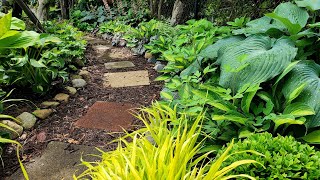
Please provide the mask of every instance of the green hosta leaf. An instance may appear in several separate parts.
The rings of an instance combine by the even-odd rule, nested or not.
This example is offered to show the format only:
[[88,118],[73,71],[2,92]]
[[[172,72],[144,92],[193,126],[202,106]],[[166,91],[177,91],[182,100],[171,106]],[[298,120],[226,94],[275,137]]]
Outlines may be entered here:
[[316,23],[307,25],[311,28],[320,28],[320,22],[318,22]]
[[303,28],[298,24],[293,24],[289,19],[285,18],[284,18],[280,16],[275,13],[270,13],[266,14],[266,16],[277,20],[283,24],[284,25],[285,25],[291,35],[294,35],[298,33]]
[[200,52],[199,56],[206,58],[214,59],[218,57],[218,53],[221,48],[221,52],[222,51],[229,46],[234,43],[244,40],[245,38],[241,36],[234,36],[230,37],[227,38],[223,39],[222,39],[218,41],[214,44],[209,46]]
[[291,34],[296,34],[304,27],[305,27],[309,18],[308,12],[304,9],[297,6],[289,2],[285,3],[282,3],[275,9],[273,13],[266,14],[266,16],[270,17],[278,21],[275,23],[280,23],[286,27],[290,33]]
[[15,30],[25,30],[26,26],[24,22],[24,21],[21,20],[17,18],[13,17],[12,16],[11,25],[10,29]]
[[8,37],[1,39],[0,40],[0,48],[26,48],[35,44],[39,39],[39,34],[33,31],[24,31],[22,32],[17,34],[13,36]]
[[275,83],[275,85],[277,85],[281,79],[287,75],[300,61],[295,61],[291,63],[285,68],[285,69],[282,73],[277,79]]
[[32,59],[31,58],[30,63],[33,67],[39,68],[46,67],[41,61],[37,61],[37,60]]
[[310,115],[314,115],[315,114],[315,110],[314,112],[313,108],[306,104],[298,102],[299,103],[293,103],[287,106],[284,111],[283,114],[290,114],[296,117],[306,116]]
[[258,90],[258,89],[256,90],[251,92],[247,92],[244,96],[241,101],[241,108],[245,113],[249,113],[250,106],[253,98]]
[[272,32],[273,31],[279,30],[282,31],[286,28],[280,24],[273,24],[273,22],[271,18],[265,16],[261,18],[253,20],[247,23],[245,28],[239,29],[233,31],[233,34],[237,35],[242,34],[244,34],[248,36],[254,34],[259,34],[266,33],[268,34]]
[[168,100],[172,101],[174,98],[172,94],[173,93],[167,92],[162,91],[160,94],[162,98],[164,98]]
[[279,39],[273,43],[273,39],[266,36],[258,35],[254,35],[247,38],[246,40],[233,44],[222,51],[218,58],[218,62],[221,62],[221,74],[219,84],[225,88],[229,88],[236,92],[244,87],[252,87],[271,79],[278,75],[287,67],[297,54],[297,49],[291,45],[291,41],[284,39]]
[[319,144],[320,142],[320,130],[315,130],[317,131],[314,131],[310,133],[303,137],[302,138],[303,140],[309,143],[314,144]]
[[296,4],[300,7],[305,7],[312,11],[315,11],[320,9],[320,0],[303,0],[301,1],[295,1]]
[[220,121],[221,120],[231,121],[239,123],[244,125],[248,119],[248,118],[243,115],[242,114],[235,111],[231,111],[233,112],[229,112],[223,115],[216,115],[212,114],[212,120]]
[[304,118],[294,119],[296,118],[292,115],[290,114],[282,115],[278,115],[272,114],[267,117],[267,118],[272,120],[275,124],[274,131],[275,132],[279,126],[284,124],[291,125],[295,124],[300,125],[304,124],[306,119]]
[[155,79],[155,81],[164,81],[169,79],[173,77],[169,74],[164,74],[160,76]]
[[294,68],[286,77],[282,91],[287,101],[290,101],[292,98],[292,94],[295,94],[295,92],[299,92],[296,98],[294,98],[293,102],[298,102],[306,104],[314,109],[315,115],[307,118],[307,124],[306,124],[308,128],[319,127],[320,125],[320,77],[319,79],[320,73],[320,66],[313,61],[300,61]]
[[5,15],[0,18],[0,38],[8,31],[10,30],[11,22],[12,15],[11,12]]

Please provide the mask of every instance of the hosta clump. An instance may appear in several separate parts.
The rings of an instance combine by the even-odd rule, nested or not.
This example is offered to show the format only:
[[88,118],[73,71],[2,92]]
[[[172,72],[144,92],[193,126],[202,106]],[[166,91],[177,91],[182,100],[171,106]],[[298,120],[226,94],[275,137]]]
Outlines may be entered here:
[[[303,144],[297,141],[291,136],[285,137],[280,136],[273,138],[271,134],[267,133],[262,133],[260,134],[255,134],[251,136],[244,140],[237,142],[232,150],[232,152],[244,151],[249,150],[253,150],[264,154],[266,156],[264,157],[254,155],[244,154],[234,154],[228,158],[228,159],[223,165],[226,166],[237,160],[244,158],[252,158],[257,161],[262,163],[265,167],[253,165],[253,164],[241,166],[234,171],[239,174],[246,173],[256,178],[263,179],[320,179],[320,152],[306,144]],[[225,148],[220,151],[218,156],[222,153]]]
[[53,58],[60,62],[63,62],[63,66],[68,67],[72,69],[74,69],[74,65],[82,66],[85,62],[84,53],[86,46],[87,42],[83,39],[84,34],[76,28],[66,22],[59,23],[54,21],[47,21],[45,24],[46,29],[48,33],[53,34],[58,37],[60,38],[61,42],[56,45],[54,45],[52,50],[43,55],[50,60]]

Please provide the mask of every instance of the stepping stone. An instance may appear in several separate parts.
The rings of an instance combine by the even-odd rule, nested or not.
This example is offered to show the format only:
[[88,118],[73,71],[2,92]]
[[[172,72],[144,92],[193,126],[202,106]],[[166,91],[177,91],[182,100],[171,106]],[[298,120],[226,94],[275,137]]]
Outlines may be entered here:
[[104,81],[103,86],[106,87],[113,87],[115,88],[120,87],[139,86],[146,85],[150,85],[149,77],[148,75],[148,71],[130,71],[128,72],[108,73],[104,74]]
[[94,38],[89,36],[85,36],[84,39],[85,40],[89,43],[92,44],[109,44],[109,42],[105,40]]
[[130,113],[130,109],[133,109],[135,106],[131,104],[120,103],[110,102],[106,102],[98,101],[90,107],[86,115],[79,119],[75,124],[76,126],[85,128],[96,129],[101,129],[110,131],[115,132],[122,132],[124,127],[124,129],[129,129],[131,126],[132,122],[134,118]]
[[100,54],[101,52],[104,53],[106,51],[111,49],[111,47],[110,46],[102,45],[98,45],[94,46],[95,51],[99,52]]
[[[45,179],[52,180],[62,180],[60,179],[69,180],[73,180],[72,176],[77,170],[80,171],[75,174],[77,175],[87,168],[78,165],[81,164],[80,160],[81,156],[87,161],[91,161],[93,162],[99,160],[97,157],[89,156],[87,154],[94,154],[101,155],[94,147],[79,145],[70,144],[61,142],[50,142],[41,157],[37,157],[30,163],[25,164],[26,169],[31,180],[41,180]],[[19,169],[7,180],[25,180],[20,169]]]
[[111,59],[127,59],[131,57],[131,54],[122,50],[123,49],[112,49],[110,53],[107,54],[110,60]]
[[135,67],[135,66],[132,62],[128,61],[118,61],[120,62],[115,62],[105,63],[106,70],[107,69],[113,69],[124,68]]

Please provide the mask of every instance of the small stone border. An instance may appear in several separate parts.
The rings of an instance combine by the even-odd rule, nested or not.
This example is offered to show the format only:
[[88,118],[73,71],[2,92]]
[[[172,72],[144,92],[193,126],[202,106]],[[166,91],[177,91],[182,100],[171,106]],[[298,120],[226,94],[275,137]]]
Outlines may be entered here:
[[69,93],[59,93],[51,100],[45,101],[41,103],[40,108],[32,112],[33,113],[28,112],[24,112],[15,118],[16,121],[10,120],[4,120],[0,121],[0,122],[16,131],[14,132],[0,127],[2,132],[3,131],[9,134],[11,139],[15,139],[19,138],[24,141],[27,137],[27,133],[22,133],[26,130],[32,129],[35,125],[38,119],[44,120],[48,118],[53,112],[53,107],[57,107],[62,103],[68,103],[70,96],[74,96],[77,92],[77,89],[85,87],[90,79],[90,73],[86,69],[88,68],[84,67],[77,75],[70,75],[71,79],[72,87],[67,85],[64,89]]

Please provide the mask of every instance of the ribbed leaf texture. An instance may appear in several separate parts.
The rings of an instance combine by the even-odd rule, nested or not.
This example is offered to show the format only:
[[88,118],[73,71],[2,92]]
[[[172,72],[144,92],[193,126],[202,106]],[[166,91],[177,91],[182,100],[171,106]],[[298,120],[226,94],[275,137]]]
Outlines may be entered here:
[[312,116],[308,116],[306,126],[309,128],[320,127],[320,77],[319,79],[320,73],[320,65],[315,63],[314,61],[300,61],[295,67],[286,77],[286,80],[284,85],[282,91],[286,99],[288,100],[290,95],[298,88],[304,85],[304,88],[297,98],[292,101],[295,102],[301,102],[307,104],[314,109],[316,115]]
[[230,88],[234,92],[239,91],[243,91],[248,88],[267,81],[278,75],[287,67],[297,54],[297,50],[291,43],[291,41],[284,39],[275,40],[263,35],[253,35],[242,41],[235,43],[219,52],[218,62],[222,63],[221,64],[221,72],[219,84],[226,88]]
[[289,2],[285,3],[282,3],[275,9],[273,13],[268,14],[261,18],[251,21],[246,24],[247,27],[242,29],[234,30],[233,33],[237,35],[240,34],[245,34],[245,35],[265,33],[270,34],[278,34],[277,31],[284,31],[287,29],[291,34],[295,34],[299,32],[302,28],[306,26],[309,16],[308,12],[303,8],[301,8],[294,4]]

